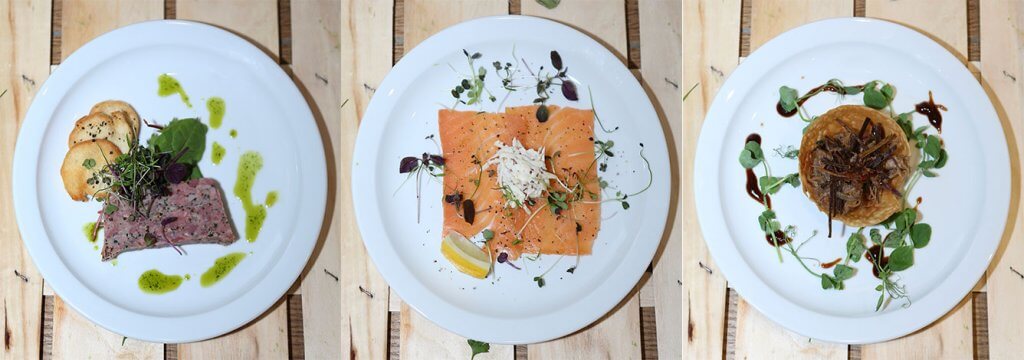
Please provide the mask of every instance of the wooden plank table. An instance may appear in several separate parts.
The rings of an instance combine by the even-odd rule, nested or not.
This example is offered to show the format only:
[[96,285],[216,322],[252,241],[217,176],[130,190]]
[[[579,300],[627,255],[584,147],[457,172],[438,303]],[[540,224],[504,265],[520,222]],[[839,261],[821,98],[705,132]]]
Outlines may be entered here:
[[[1015,359],[1024,351],[1024,314],[1018,309],[1024,289],[1024,215],[1020,208],[1024,131],[1022,100],[1024,93],[1024,63],[1020,53],[1024,50],[1024,2],[1016,0],[734,0],[712,1],[684,0],[683,19],[683,86],[700,85],[683,103],[682,167],[683,171],[683,318],[687,333],[683,343],[683,357],[697,359],[721,358],[732,359],[765,358],[807,359]],[[764,317],[729,288],[709,255],[701,235],[692,198],[692,168],[696,143],[705,112],[725,78],[752,50],[786,30],[819,19],[843,16],[864,16],[885,19],[907,25],[930,36],[951,51],[975,74],[996,105],[1010,147],[1012,171],[1011,211],[1002,244],[990,267],[976,289],[940,320],[911,335],[885,343],[859,346],[847,346],[814,341],[787,331]]]
[[[99,327],[78,314],[47,286],[24,251],[13,215],[10,171],[0,171],[0,295],[3,299],[4,346],[0,350],[0,359],[54,358],[225,359],[339,358],[380,359],[469,358],[470,350],[465,339],[438,328],[393,295],[366,254],[353,214],[349,181],[353,146],[361,117],[376,88],[404,52],[445,27],[464,20],[487,15],[520,14],[552,18],[588,33],[614,51],[645,85],[674,144],[670,144],[674,159],[682,159],[682,70],[679,57],[682,49],[682,4],[677,0],[566,0],[552,11],[531,0],[4,0],[0,2],[0,88],[0,132],[0,169],[10,169],[18,128],[36,91],[51,71],[78,48],[100,34],[131,23],[156,19],[189,19],[213,24],[235,32],[260,47],[291,75],[312,108],[322,134],[328,160],[329,208],[313,259],[292,290],[257,320],[225,336],[191,344],[158,344],[127,339]],[[651,269],[617,309],[589,328],[560,340],[524,346],[496,346],[477,359],[645,359],[682,357],[681,300],[683,211],[674,204],[662,247]],[[680,184],[680,171],[673,169],[673,184]]]

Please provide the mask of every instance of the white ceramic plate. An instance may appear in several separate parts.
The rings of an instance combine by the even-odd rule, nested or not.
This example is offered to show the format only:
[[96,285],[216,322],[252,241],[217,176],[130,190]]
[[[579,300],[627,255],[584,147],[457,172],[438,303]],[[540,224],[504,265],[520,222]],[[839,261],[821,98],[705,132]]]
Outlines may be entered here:
[[[17,143],[14,162],[13,191],[18,222],[25,245],[48,284],[71,306],[102,327],[132,338],[169,343],[197,341],[226,333],[256,318],[280,298],[302,271],[318,238],[325,208],[326,170],[321,138],[308,106],[290,78],[261,50],[227,31],[197,23],[181,21],[153,21],[124,27],[99,37],[80,48],[58,67],[39,91],[25,119]],[[245,219],[240,201],[232,195],[239,156],[245,151],[259,151],[264,158],[264,168],[256,177],[253,195],[258,203],[269,190],[280,192],[279,202],[268,210],[268,218],[256,242],[241,239],[229,246],[211,245],[185,245],[186,257],[169,248],[131,252],[120,255],[115,264],[100,261],[100,253],[83,236],[82,225],[95,219],[101,204],[72,202],[63,188],[59,170],[68,147],[67,138],[74,122],[89,111],[93,104],[106,99],[122,99],[132,104],[143,118],[165,124],[174,117],[208,117],[205,100],[213,95],[224,98],[227,106],[223,127],[208,131],[206,156],[199,165],[205,175],[220,181],[234,225],[244,233]],[[136,282],[142,272],[154,268],[169,274],[192,274],[177,290],[160,296],[141,292]],[[207,289],[200,286],[199,277],[218,257],[237,251],[249,254],[223,281]],[[177,96],[157,97],[157,77],[165,72],[176,76],[190,96],[194,108],[187,108]],[[209,161],[213,141],[223,144],[228,154],[218,166]],[[153,130],[144,126],[141,139],[148,139]],[[230,138],[229,129],[238,129],[238,138]]]
[[[431,37],[403,57],[378,88],[362,121],[355,149],[353,169],[353,196],[359,226],[369,254],[389,284],[407,303],[440,326],[468,338],[495,343],[534,343],[563,336],[586,326],[613,308],[634,286],[649,264],[663,234],[670,195],[670,169],[662,126],[645,92],[619,59],[594,40],[566,26],[534,17],[502,16],[474,20],[455,25]],[[482,107],[460,107],[495,112],[504,94],[492,64],[495,60],[511,62],[514,46],[516,58],[525,59],[536,72],[541,64],[551,69],[549,51],[558,50],[571,78],[579,85],[580,102],[569,102],[556,89],[552,104],[591,108],[586,88],[591,86],[598,113],[609,129],[620,125],[621,129],[609,135],[596,128],[596,138],[615,141],[615,155],[602,175],[613,185],[634,192],[648,183],[648,171],[638,153],[642,142],[654,174],[652,187],[644,194],[628,199],[631,207],[626,211],[617,203],[606,203],[602,209],[603,222],[591,256],[584,256],[574,275],[566,272],[576,257],[566,257],[545,277],[547,285],[541,288],[531,279],[557,260],[558,256],[545,256],[538,262],[519,261],[528,268],[520,272],[500,263],[494,277],[481,281],[456,271],[440,253],[442,216],[441,187],[438,181],[423,181],[422,221],[417,222],[414,180],[400,188],[406,176],[398,172],[400,158],[425,152],[438,153],[434,143],[423,137],[438,133],[437,111],[452,104],[451,89],[462,79],[451,67],[468,73],[464,49],[483,54],[476,64],[488,68],[487,82],[499,101],[486,101]],[[504,104],[510,106],[529,105],[537,93],[532,90],[513,93]]]
[[[698,214],[707,244],[730,283],[750,303],[773,321],[805,336],[841,343],[870,343],[896,338],[920,329],[949,311],[971,290],[985,270],[1001,238],[1008,210],[1009,175],[1007,146],[998,117],[984,91],[962,63],[941,46],[913,30],[885,21],[852,18],[820,21],[788,31],[764,45],[742,63],[723,85],[708,113],[699,140],[694,174]],[[945,105],[942,137],[951,159],[936,178],[922,178],[907,199],[924,198],[920,206],[921,220],[934,227],[930,245],[915,251],[915,265],[899,274],[913,303],[904,309],[901,301],[893,301],[884,311],[875,312],[878,280],[871,276],[867,260],[856,263],[858,274],[847,282],[845,291],[822,290],[819,279],[809,276],[790,255],[781,265],[773,248],[767,244],[756,222],[762,207],[744,193],[744,171],[737,160],[748,133],[763,135],[765,153],[775,176],[796,172],[798,162],[777,157],[772,149],[789,144],[798,147],[804,123],[797,118],[782,118],[774,110],[782,84],[795,88],[802,94],[834,77],[852,85],[878,79],[893,84],[897,90],[894,105],[897,112],[911,111],[933,91],[936,102]],[[801,255],[828,261],[845,255],[846,240],[852,230],[835,221],[835,237],[826,239],[826,218],[800,190],[787,187],[772,197],[781,222],[798,226],[797,242],[805,240],[816,228],[820,234],[800,251]],[[841,103],[863,104],[860,94],[842,100],[827,92],[805,103],[810,114],[820,114]],[[915,127],[929,124],[922,115],[914,115]]]

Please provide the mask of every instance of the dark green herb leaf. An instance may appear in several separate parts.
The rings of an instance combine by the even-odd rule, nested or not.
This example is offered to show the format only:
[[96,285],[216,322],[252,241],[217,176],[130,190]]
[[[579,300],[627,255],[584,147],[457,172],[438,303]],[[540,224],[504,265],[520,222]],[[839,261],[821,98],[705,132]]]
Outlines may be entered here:
[[110,215],[115,212],[119,209],[118,206],[111,204],[107,203],[104,208],[103,211],[105,215]]
[[467,341],[472,350],[471,360],[478,354],[485,353],[489,352],[490,347],[489,343],[468,339]]
[[888,268],[891,271],[902,271],[910,268],[913,264],[913,247],[909,246],[903,246],[896,248],[889,257]]
[[[880,310],[883,304],[885,293],[883,292],[879,297],[877,301],[875,312],[876,310],[876,312]],[[881,289],[877,290],[880,291],[881,291]]]
[[797,101],[799,95],[796,89],[790,88],[786,86],[782,86],[779,90],[780,98],[780,103],[782,107],[786,112],[790,112],[796,109],[798,105]]
[[545,286],[545,281],[543,277],[539,276],[535,277],[532,279],[537,283],[538,287],[542,287],[541,288]]
[[879,230],[875,228],[874,228],[870,230],[869,235],[873,243],[876,244],[881,245],[882,243],[882,238]]
[[836,280],[841,281],[852,278],[854,274],[854,269],[846,265],[841,264],[837,264],[834,268],[833,273]]
[[771,194],[777,193],[782,187],[782,185],[788,184],[794,187],[798,187],[800,183],[798,172],[783,177],[763,176],[759,178],[759,186],[764,193]]
[[754,141],[748,141],[745,145],[739,156],[739,163],[745,168],[749,169],[754,167],[761,163],[764,159],[762,150],[760,144]]
[[831,275],[825,274],[821,274],[821,283],[822,289],[830,289],[834,287],[835,287],[835,279],[830,276]]
[[485,229],[482,233],[484,239],[488,241],[493,239],[494,235],[493,231],[489,229]]
[[95,160],[91,158],[85,159],[82,165],[84,168],[89,169],[91,170],[96,164]]
[[553,9],[557,7],[560,3],[561,0],[536,0],[537,2],[548,9]]
[[847,244],[847,254],[850,260],[854,262],[858,262],[865,251],[866,251],[865,240],[864,236],[860,233],[852,233],[849,238]]
[[948,158],[948,154],[946,150],[945,149],[941,149],[939,154],[934,165],[934,168],[939,169],[944,167],[947,162]]
[[921,169],[923,176],[931,178],[931,177],[935,177],[939,174],[937,174],[927,169]]
[[905,209],[898,213],[899,215],[896,219],[895,224],[898,231],[906,232],[910,227],[916,220],[917,216],[917,212],[914,208]]
[[542,104],[538,108],[536,112],[536,117],[539,122],[543,123],[547,121],[549,117],[549,111],[546,105]]
[[844,94],[847,95],[855,95],[859,94],[863,91],[860,87],[852,86],[845,86],[847,87],[843,87]]
[[899,114],[896,120],[897,123],[904,132],[908,140],[913,139],[915,135],[913,129],[912,131],[913,126],[912,119],[913,112],[908,112]]
[[884,247],[891,248],[895,248],[900,246],[903,244],[904,234],[901,230],[894,230],[885,236],[884,242]]
[[910,230],[910,236],[915,248],[922,248],[926,246],[930,241],[932,230],[930,225],[923,223],[919,223],[913,225]]
[[933,158],[937,158],[940,156],[941,148],[941,140],[937,136],[933,135],[928,135],[924,149],[925,154],[929,155]]
[[157,134],[150,138],[149,145],[154,146],[158,152],[163,152],[176,155],[184,151],[177,161],[178,162],[193,166],[193,171],[191,179],[201,177],[197,164],[202,158],[205,151],[206,141],[207,126],[195,118],[190,118],[186,119],[177,119],[173,120],[168,124]]
[[887,103],[892,101],[895,97],[895,88],[890,85],[891,84],[885,84],[881,89],[881,93],[886,97],[887,101]]
[[621,203],[624,210],[628,210],[630,206],[629,202],[623,201]]
[[880,91],[876,88],[874,82],[871,82],[869,87],[865,85],[863,98],[866,106],[876,109],[882,109],[888,106],[889,102],[888,98]]

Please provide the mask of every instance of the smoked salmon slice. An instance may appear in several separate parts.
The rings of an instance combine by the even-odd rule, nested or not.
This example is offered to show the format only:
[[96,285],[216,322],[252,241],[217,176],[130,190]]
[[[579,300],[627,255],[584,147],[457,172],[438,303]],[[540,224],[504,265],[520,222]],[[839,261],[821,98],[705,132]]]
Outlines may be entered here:
[[[599,230],[601,196],[594,151],[594,111],[548,105],[549,120],[541,123],[535,117],[538,106],[509,107],[503,113],[439,110],[439,132],[445,164],[444,188],[446,200],[457,198],[474,201],[475,213],[472,224],[466,220],[464,206],[456,202],[443,201],[444,215],[443,232],[455,231],[469,238],[488,228],[495,234],[489,243],[492,254],[504,252],[513,260],[524,254],[588,255]],[[494,170],[481,166],[497,152],[496,140],[509,145],[513,139],[518,139],[525,148],[539,150],[543,148],[548,170],[559,178],[549,183],[548,191],[563,193],[575,198],[568,202],[568,209],[552,211],[547,198],[534,199],[533,204],[518,208],[507,208]]]

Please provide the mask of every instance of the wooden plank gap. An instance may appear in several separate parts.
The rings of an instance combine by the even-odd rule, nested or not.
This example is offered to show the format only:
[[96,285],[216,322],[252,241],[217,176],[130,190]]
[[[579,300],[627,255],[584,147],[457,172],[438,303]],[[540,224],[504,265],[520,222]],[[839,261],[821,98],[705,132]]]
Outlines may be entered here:
[[165,344],[164,349],[164,360],[178,360],[178,344]]
[[989,359],[989,344],[988,321],[988,309],[987,294],[984,292],[973,292],[972,295],[974,299],[973,304],[973,317],[974,339],[974,351],[975,359]]
[[849,345],[848,350],[848,360],[859,360],[862,358],[861,353],[861,349],[862,351],[861,345]]
[[638,0],[625,0],[625,8],[627,31],[627,64],[629,69],[639,69],[641,62],[641,48],[640,25],[639,7]]
[[509,14],[514,15],[520,15],[521,13],[521,0],[510,0],[509,3]]
[[404,0],[395,0],[394,4],[393,19],[393,65],[397,63],[404,54],[405,49],[404,34],[404,6],[405,8]]
[[513,351],[514,349],[514,359],[517,360],[528,360],[528,353],[527,346],[525,345],[515,345]]
[[968,44],[968,61],[980,61],[981,53],[981,41],[980,18],[980,0],[966,0],[967,4],[967,16],[968,24],[967,28]]
[[388,336],[388,360],[396,360],[400,359],[400,349],[401,317],[398,311],[389,311],[388,314],[389,323]]
[[50,60],[50,65],[55,65],[61,63],[61,45],[62,35],[61,26],[63,4],[63,0],[53,0],[53,4],[51,10],[51,37]]
[[304,344],[302,295],[287,295],[287,313],[289,348],[289,358],[295,360],[304,359],[305,351]]
[[164,0],[164,19],[172,20],[176,18],[177,13],[176,12],[176,0]]
[[281,64],[292,64],[292,51],[291,6],[291,0],[278,0],[278,16],[279,38],[279,58]]
[[737,312],[739,297],[738,293],[734,289],[729,288],[725,306],[727,317],[726,317],[725,348],[724,359],[729,360],[734,360],[736,353],[736,344]]
[[752,4],[752,0],[741,0],[740,36],[739,57],[748,57],[751,50],[751,46],[750,42],[751,34]]
[[866,9],[866,0],[854,0],[853,3],[854,8],[853,15],[855,17],[865,17]]
[[640,307],[641,333],[641,351],[642,359],[647,360],[656,360],[659,358],[658,353],[657,328],[656,309],[653,307]]
[[[43,296],[43,304],[41,338],[40,358],[46,360],[52,359],[53,341],[53,326],[54,296]],[[58,0],[55,3],[60,1]]]

